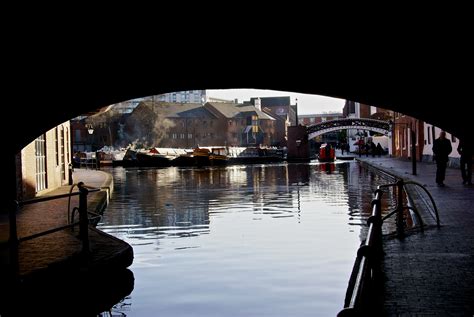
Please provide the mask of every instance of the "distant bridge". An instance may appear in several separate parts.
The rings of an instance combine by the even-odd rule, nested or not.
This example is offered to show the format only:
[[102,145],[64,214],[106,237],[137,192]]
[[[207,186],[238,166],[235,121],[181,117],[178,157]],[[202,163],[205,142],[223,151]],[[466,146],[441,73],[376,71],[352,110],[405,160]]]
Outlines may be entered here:
[[376,132],[384,134],[388,134],[391,130],[391,126],[389,122],[380,120],[373,119],[359,118],[346,118],[340,119],[327,121],[313,125],[307,127],[308,139],[311,139],[317,136],[333,131],[349,129],[354,129],[367,130]]

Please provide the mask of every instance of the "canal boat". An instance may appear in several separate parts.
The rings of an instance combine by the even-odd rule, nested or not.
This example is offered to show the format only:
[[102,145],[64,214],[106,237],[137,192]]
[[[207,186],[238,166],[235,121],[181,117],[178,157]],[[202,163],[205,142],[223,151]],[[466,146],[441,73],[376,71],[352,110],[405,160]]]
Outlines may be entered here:
[[331,145],[327,143],[323,143],[320,147],[318,156],[318,160],[321,162],[330,162],[335,161],[336,158],[335,153],[335,149]]

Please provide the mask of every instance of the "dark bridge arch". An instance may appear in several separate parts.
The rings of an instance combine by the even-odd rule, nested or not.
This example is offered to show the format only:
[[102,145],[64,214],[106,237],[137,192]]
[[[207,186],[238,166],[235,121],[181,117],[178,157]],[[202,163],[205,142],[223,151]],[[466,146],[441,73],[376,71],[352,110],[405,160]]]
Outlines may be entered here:
[[347,118],[345,119],[341,119],[326,121],[318,124],[312,125],[307,128],[308,135],[308,139],[311,139],[317,136],[328,132],[346,129],[360,129],[374,131],[379,133],[388,134],[391,127],[388,121],[377,120],[373,119],[359,118]]

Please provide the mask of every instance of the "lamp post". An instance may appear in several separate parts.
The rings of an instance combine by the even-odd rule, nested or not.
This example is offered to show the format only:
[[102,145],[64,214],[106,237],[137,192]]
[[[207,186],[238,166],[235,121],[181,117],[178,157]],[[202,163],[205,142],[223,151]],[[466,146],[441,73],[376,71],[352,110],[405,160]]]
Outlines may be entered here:
[[[95,166],[96,170],[98,166],[97,161],[98,163],[98,160],[97,156],[94,152],[92,147],[93,145],[93,138],[92,136],[94,132],[94,129],[92,124],[88,124],[87,126],[87,130],[89,135],[90,141],[90,149],[91,153],[90,157],[91,161],[91,169]],[[87,164],[86,167],[87,169]],[[94,161],[95,159],[95,163]]]
[[92,125],[93,124],[88,124],[86,125],[89,136],[90,135],[89,139],[90,137],[90,149],[92,153],[92,135],[94,131],[94,129]]
[[298,126],[299,125],[298,118],[298,98],[296,98],[295,101],[295,112],[296,122],[295,126]]

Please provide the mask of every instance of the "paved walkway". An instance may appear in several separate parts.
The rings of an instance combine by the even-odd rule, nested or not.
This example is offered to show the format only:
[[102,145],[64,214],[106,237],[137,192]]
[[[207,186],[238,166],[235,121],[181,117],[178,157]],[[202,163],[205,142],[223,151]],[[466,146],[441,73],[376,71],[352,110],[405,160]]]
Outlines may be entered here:
[[[68,262],[82,251],[82,243],[78,238],[78,228],[73,232],[69,229],[62,230],[57,232],[29,240],[20,243],[18,255],[20,277],[45,271],[54,265]],[[24,206],[17,214],[17,229],[19,238],[24,237],[68,224],[68,198],[62,198]],[[72,176],[75,183],[82,182],[89,186],[102,188],[106,190],[88,194],[88,211],[100,213],[107,202],[107,197],[112,190],[113,180],[111,175],[102,171],[92,170],[76,169]],[[90,229],[90,245],[93,255],[89,260],[92,265],[121,252],[128,246],[119,240],[97,230]],[[8,241],[9,229],[8,218],[5,214],[0,217],[0,243],[4,245]],[[71,186],[67,185],[45,193],[40,196],[48,196],[69,193]],[[0,265],[8,265],[9,261],[8,251],[4,248],[0,248]],[[71,197],[70,210],[78,205],[78,196]]]
[[380,158],[362,157],[357,159],[402,178],[415,181],[425,185],[432,195],[438,207],[441,223],[441,229],[431,228],[423,232],[418,232],[408,235],[402,240],[391,237],[386,237],[384,244],[385,255],[383,265],[383,270],[385,274],[384,311],[384,316],[474,316],[474,186],[462,185],[462,179],[459,169],[447,169],[445,187],[438,187],[435,182],[436,165],[417,162],[417,175],[412,175],[412,161],[384,157]]

